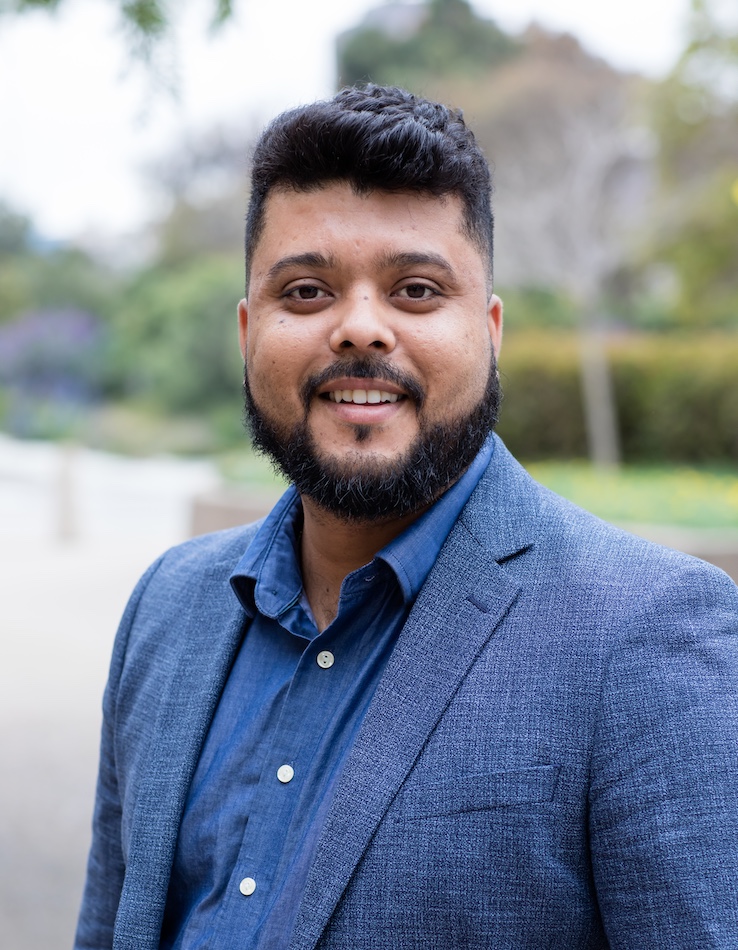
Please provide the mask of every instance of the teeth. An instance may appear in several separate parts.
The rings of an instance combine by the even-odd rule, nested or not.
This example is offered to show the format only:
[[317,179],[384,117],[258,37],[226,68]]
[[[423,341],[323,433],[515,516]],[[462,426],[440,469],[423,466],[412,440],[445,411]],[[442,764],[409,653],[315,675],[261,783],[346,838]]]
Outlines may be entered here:
[[364,404],[394,403],[398,401],[398,394],[377,390],[342,390],[330,391],[328,395],[330,400],[338,403],[343,402],[358,404]]

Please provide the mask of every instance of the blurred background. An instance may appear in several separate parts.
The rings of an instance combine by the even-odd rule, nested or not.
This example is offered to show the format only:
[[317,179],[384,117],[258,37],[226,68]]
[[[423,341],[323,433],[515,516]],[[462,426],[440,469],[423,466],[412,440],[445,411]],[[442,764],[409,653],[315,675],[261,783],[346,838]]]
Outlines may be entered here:
[[496,170],[496,289],[505,302],[506,328],[500,368],[506,393],[499,433],[539,480],[608,519],[716,562],[738,576],[738,8],[733,0],[623,0],[606,8],[580,0],[440,0],[385,4],[364,0],[188,0],[0,0],[0,728],[0,931],[7,950],[43,950],[71,944],[89,838],[101,693],[116,622],[134,580],[161,549],[199,531],[258,515],[282,489],[266,464],[251,455],[243,432],[235,308],[243,287],[241,246],[250,147],[264,123],[284,108],[330,95],[341,84],[370,79],[398,84],[462,108]]

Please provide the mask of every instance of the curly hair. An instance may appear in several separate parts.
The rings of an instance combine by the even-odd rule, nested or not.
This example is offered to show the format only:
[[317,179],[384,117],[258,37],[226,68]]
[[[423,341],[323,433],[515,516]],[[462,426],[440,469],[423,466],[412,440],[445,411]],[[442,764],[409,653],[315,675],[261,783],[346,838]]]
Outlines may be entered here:
[[252,158],[251,193],[246,219],[245,249],[247,285],[254,251],[263,229],[266,200],[272,188],[285,187],[307,192],[333,182],[347,181],[358,194],[374,191],[423,192],[438,196],[457,195],[462,201],[464,233],[475,243],[486,260],[490,286],[492,279],[493,243],[492,182],[490,168],[460,110],[454,110],[401,89],[370,84],[362,87],[345,87],[331,100],[321,101],[280,114],[269,124],[256,144]]

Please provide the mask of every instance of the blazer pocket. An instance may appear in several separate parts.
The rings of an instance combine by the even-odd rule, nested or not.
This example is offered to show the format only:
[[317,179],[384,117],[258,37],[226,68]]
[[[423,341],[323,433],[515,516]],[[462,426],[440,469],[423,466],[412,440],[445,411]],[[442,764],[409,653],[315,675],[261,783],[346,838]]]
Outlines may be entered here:
[[396,804],[402,810],[396,821],[414,820],[434,816],[451,815],[519,805],[549,802],[553,799],[560,767],[547,765],[489,773],[471,773],[443,781],[415,787],[402,792]]

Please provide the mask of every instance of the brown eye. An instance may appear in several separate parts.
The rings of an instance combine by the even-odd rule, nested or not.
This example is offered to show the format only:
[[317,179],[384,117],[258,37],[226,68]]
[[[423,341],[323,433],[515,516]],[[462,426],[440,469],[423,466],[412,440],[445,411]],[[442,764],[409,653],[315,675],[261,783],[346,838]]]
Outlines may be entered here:
[[313,285],[301,285],[292,289],[285,295],[289,298],[306,301],[315,300],[327,295],[325,291]]
[[409,299],[416,300],[427,300],[436,295],[436,291],[432,288],[424,284],[416,283],[406,285],[398,291],[398,296],[403,296]]

